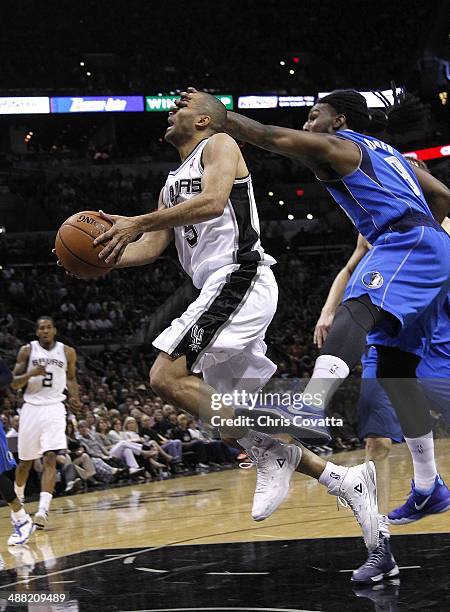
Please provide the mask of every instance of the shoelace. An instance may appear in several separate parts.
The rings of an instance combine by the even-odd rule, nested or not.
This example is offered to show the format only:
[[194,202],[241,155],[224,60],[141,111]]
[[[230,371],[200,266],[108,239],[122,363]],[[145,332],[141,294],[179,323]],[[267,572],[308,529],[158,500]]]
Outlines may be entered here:
[[370,553],[369,557],[365,565],[371,567],[375,566],[380,562],[381,562],[384,556],[384,551],[382,546],[379,546]]
[[337,507],[339,510],[339,505],[340,503],[342,507],[347,508],[349,507],[353,512],[359,524],[361,525],[361,522],[359,510],[357,510],[352,502],[347,500],[343,497],[341,496],[337,496]]
[[257,481],[255,492],[261,492],[267,486],[268,480],[269,472],[264,465],[264,463],[261,467],[261,459],[264,455],[264,452],[260,455],[257,454],[255,450],[251,449],[247,452],[249,458],[252,463],[258,466],[258,470]]

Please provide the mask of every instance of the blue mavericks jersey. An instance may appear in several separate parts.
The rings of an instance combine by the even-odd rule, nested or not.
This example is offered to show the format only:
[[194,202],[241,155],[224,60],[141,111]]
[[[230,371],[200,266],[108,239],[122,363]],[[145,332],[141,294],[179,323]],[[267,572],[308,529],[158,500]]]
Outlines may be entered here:
[[449,360],[450,360],[450,293],[449,293],[439,314],[438,322],[433,334],[431,342],[432,346],[440,346],[442,350],[446,352]]
[[359,232],[372,244],[382,234],[389,231],[394,231],[390,226],[408,213],[421,213],[433,217],[414,172],[402,155],[391,146],[375,138],[349,130],[342,130],[337,132],[336,136],[356,143],[361,151],[361,159],[359,167],[345,178],[329,181],[322,181],[325,187],[351,220]]

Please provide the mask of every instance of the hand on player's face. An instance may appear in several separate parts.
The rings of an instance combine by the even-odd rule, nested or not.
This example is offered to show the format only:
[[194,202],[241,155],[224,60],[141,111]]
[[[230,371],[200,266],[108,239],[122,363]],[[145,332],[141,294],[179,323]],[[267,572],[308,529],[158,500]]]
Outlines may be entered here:
[[188,106],[188,104],[192,99],[192,94],[194,94],[198,92],[199,91],[192,87],[188,87],[186,91],[181,92],[179,100],[175,100],[176,109],[182,108]]
[[99,212],[102,217],[108,220],[113,224],[111,228],[95,239],[94,246],[99,244],[106,243],[104,248],[100,252],[98,257],[109,264],[117,264],[120,260],[127,245],[133,241],[139,233],[139,229],[134,218],[117,215],[109,215],[100,210]]

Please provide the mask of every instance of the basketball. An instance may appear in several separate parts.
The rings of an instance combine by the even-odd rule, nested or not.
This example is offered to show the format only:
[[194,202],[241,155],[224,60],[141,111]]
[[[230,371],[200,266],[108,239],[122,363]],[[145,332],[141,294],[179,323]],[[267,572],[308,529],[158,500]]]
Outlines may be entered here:
[[106,264],[97,257],[104,245],[93,246],[93,241],[100,235],[109,229],[112,224],[101,217],[97,211],[83,211],[73,215],[66,219],[57,232],[55,243],[55,250],[59,261],[66,270],[76,276],[87,278],[96,278],[104,275],[112,269],[113,265]]

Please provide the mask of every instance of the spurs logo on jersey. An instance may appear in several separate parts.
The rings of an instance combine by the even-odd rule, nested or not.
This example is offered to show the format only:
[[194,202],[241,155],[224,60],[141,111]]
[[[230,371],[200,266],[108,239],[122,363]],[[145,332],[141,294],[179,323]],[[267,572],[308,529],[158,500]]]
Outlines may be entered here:
[[[191,277],[196,287],[201,288],[208,276],[225,265],[240,263],[260,262],[266,265],[273,265],[276,261],[265,253],[260,242],[259,220],[250,176],[235,181],[223,214],[219,217],[194,225],[174,228],[175,242],[180,262],[184,269]],[[209,139],[205,139],[199,143],[178,169],[169,174],[163,190],[163,204],[167,207],[175,206],[201,193],[201,184],[203,169],[201,160],[202,152]]]
[[46,405],[59,403],[65,400],[65,396],[64,391],[66,387],[67,379],[67,361],[63,343],[56,342],[54,347],[48,351],[41,346],[37,340],[30,343],[31,349],[27,370],[28,371],[38,365],[44,365],[46,372],[45,376],[31,377],[28,381],[24,395],[24,399],[26,403],[38,405]]

